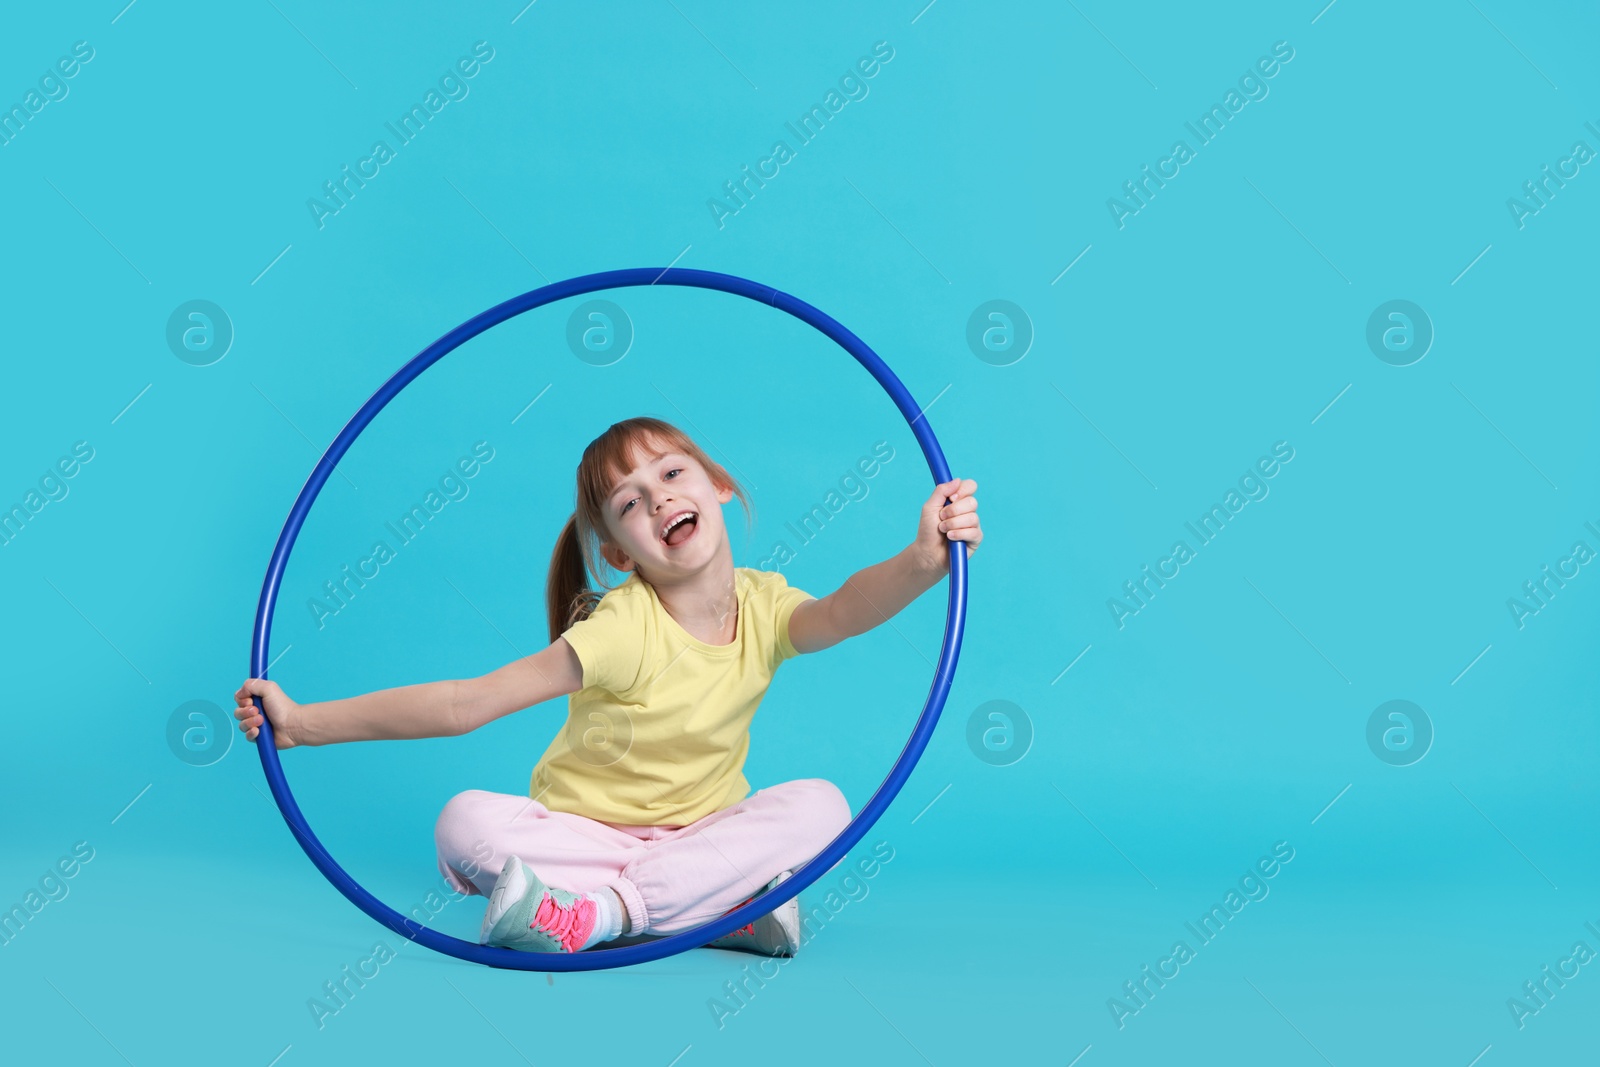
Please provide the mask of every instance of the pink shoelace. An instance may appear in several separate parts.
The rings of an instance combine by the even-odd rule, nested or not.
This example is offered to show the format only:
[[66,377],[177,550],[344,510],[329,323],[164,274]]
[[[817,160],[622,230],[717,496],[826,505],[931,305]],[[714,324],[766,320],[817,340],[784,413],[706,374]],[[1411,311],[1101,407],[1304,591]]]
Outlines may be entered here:
[[[744,936],[754,936],[753,925],[753,921],[740,928],[733,930],[729,934],[723,935],[723,938],[730,938]],[[756,898],[752,896],[743,901],[735,907],[722,914],[726,915],[750,902]]]
[[581,896],[570,905],[559,905],[547,890],[530,924],[530,929],[536,929],[557,938],[567,953],[579,951],[593,930],[597,919],[597,904],[587,896]]

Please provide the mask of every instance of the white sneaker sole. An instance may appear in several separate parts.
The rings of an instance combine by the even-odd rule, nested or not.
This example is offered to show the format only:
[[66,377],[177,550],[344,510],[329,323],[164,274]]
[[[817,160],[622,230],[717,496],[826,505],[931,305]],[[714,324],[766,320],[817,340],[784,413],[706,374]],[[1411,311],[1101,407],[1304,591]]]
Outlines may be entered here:
[[479,944],[487,944],[491,932],[500,919],[520,900],[527,890],[527,882],[520,857],[510,856],[506,861],[491,893],[479,935]]

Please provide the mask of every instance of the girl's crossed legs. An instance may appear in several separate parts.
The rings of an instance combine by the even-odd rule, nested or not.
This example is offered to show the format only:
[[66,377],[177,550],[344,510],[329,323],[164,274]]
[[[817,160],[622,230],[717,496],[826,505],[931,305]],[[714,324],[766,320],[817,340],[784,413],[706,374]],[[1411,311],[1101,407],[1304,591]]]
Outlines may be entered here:
[[507,857],[517,855],[549,886],[578,893],[612,889],[627,908],[631,935],[665,935],[691,929],[724,914],[761,891],[781,871],[795,869],[819,853],[852,820],[849,805],[838,788],[825,779],[792,780],[759,790],[736,804],[684,826],[625,826],[549,809],[529,798],[471,789],[452,798],[441,813],[435,831],[439,870],[458,892],[488,896]]

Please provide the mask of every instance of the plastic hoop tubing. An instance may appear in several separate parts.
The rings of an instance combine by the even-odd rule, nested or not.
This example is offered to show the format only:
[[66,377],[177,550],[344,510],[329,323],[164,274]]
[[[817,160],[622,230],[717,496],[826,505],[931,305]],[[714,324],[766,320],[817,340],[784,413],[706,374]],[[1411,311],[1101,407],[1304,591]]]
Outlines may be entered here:
[[[950,691],[962,641],[967,597],[967,561],[964,541],[950,542],[950,583],[945,634],[928,699],[907,743],[880,787],[846,828],[820,852],[777,887],[702,927],[637,944],[570,954],[524,952],[480,945],[442,934],[392,910],[356,882],[326,851],[302,815],[283,775],[270,722],[264,716],[256,744],[272,794],[290,830],[322,875],[356,906],[390,930],[428,948],[464,960],[502,968],[545,972],[605,969],[655,960],[703,945],[771,911],[823,876],[865,835],[900,791],[927,745]],[[825,334],[858,360],[895,402],[920,444],[937,485],[950,480],[949,468],[931,428],[905,386],[866,344],[824,312],[788,294],[736,276],[691,269],[631,268],[582,276],[544,286],[501,303],[451,330],[402,367],[362,406],[324,453],[294,504],[271,556],[257,611],[252,642],[250,677],[266,679],[272,618],[287,560],[312,504],[341,457],[387,403],[433,363],[468,340],[509,318],[565,298],[606,289],[662,285],[718,290],[775,306]]]

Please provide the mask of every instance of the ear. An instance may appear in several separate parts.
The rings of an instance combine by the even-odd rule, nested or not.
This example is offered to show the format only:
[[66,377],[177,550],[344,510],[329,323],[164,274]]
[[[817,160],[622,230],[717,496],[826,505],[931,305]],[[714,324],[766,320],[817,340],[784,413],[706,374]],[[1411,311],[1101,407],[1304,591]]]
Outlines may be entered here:
[[600,544],[600,551],[605,561],[615,569],[622,572],[632,571],[636,565],[630,557],[613,543],[608,540]]
[[720,504],[727,504],[734,498],[734,492],[732,488],[727,486],[716,486],[716,498]]

